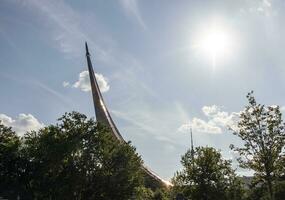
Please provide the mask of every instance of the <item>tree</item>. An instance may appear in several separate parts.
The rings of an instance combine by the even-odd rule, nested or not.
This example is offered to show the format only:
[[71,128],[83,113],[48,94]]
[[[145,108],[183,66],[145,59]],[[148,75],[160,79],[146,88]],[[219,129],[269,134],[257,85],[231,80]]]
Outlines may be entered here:
[[285,135],[284,124],[282,120],[282,115],[279,106],[265,106],[257,103],[253,95],[253,91],[247,94],[248,103],[249,103],[241,113],[237,128],[233,133],[233,134],[238,136],[244,142],[243,147],[236,147],[232,144],[230,148],[239,153],[240,156],[238,160],[241,167],[251,169],[255,171],[255,179],[261,184],[266,183],[268,190],[269,198],[274,200],[274,189],[273,184],[284,172],[284,155]]
[[[64,114],[59,120],[58,124],[45,127],[37,132],[33,131],[25,134],[24,138],[20,138],[9,128],[0,125],[0,186],[9,186],[10,183],[17,183],[15,190],[18,190],[18,185],[30,196],[23,199],[90,199],[107,200],[112,199],[121,200],[130,199],[135,193],[137,188],[143,186],[143,173],[141,169],[142,160],[138,155],[134,147],[129,143],[121,143],[115,139],[107,128],[97,123],[92,119],[88,119],[85,115],[75,112]],[[17,160],[21,157],[21,163]],[[20,193],[22,198],[24,193]]]
[[20,144],[20,139],[12,129],[3,125],[0,120],[0,194],[8,195],[10,198],[14,198],[18,195],[13,192],[13,189],[20,190],[18,182],[19,182],[19,170],[17,169],[19,161],[19,153],[18,155]]
[[158,189],[156,189],[153,195],[153,200],[168,200],[169,198],[168,191],[166,189],[160,188]]
[[172,181],[174,184],[174,193],[181,193],[185,197],[191,199],[201,199],[205,200],[220,199],[218,200],[227,199],[242,199],[243,195],[242,186],[240,181],[231,168],[231,161],[222,159],[221,153],[213,148],[209,147],[197,147],[194,151],[188,150],[185,155],[182,156],[181,163],[183,167],[182,171],[177,172]]
[[137,186],[136,191],[134,195],[134,199],[139,200],[153,200],[153,195],[154,195],[152,190],[149,188],[147,188],[143,186],[139,187],[138,188]]
[[152,189],[141,186],[143,187],[138,187],[136,190],[135,199],[138,200],[167,200],[169,199],[168,195],[168,191],[164,188],[157,188],[154,192]]
[[273,185],[276,187],[274,187],[275,191],[274,189],[275,193],[275,198],[276,200],[280,200],[284,199],[285,195],[285,181],[278,181],[277,184]]

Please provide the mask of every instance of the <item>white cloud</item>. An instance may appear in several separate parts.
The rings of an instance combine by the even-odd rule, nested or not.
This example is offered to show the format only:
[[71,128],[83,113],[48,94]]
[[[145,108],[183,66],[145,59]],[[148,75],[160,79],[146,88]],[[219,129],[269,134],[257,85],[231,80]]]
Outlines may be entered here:
[[281,112],[285,112],[285,106],[281,106],[280,109]]
[[215,114],[220,111],[220,108],[218,106],[214,105],[210,106],[204,106],[202,109],[203,113],[207,116],[213,116],[211,115]]
[[38,130],[43,127],[44,127],[44,124],[40,122],[31,114],[25,114],[21,113],[14,119],[4,114],[0,114],[0,120],[5,126],[12,127],[12,128],[19,136],[23,136],[27,131]]
[[254,14],[254,13],[267,16],[272,16],[272,14],[276,14],[276,11],[273,9],[272,0],[246,0],[245,4],[246,6],[246,7],[241,9],[241,12],[244,13],[250,13]]
[[217,105],[214,105],[210,106],[204,106],[202,109],[202,110],[207,117],[209,118],[209,122],[213,123],[211,124],[215,124],[218,126],[227,128],[230,127],[234,129],[236,128],[236,125],[239,118],[240,113],[239,112],[235,112],[229,113],[230,112],[221,111],[221,107],[215,106]]
[[107,92],[110,88],[110,87],[106,78],[101,74],[99,74],[95,73],[96,78],[100,89],[102,93],[103,92]]
[[222,130],[225,129],[229,128],[229,127],[235,130],[237,129],[237,122],[239,118],[239,113],[237,112],[228,113],[228,112],[223,111],[222,112],[220,107],[216,105],[211,105],[213,106],[204,106],[202,109],[203,113],[207,118],[207,120],[200,119],[195,117],[187,124],[182,124],[178,129],[178,131],[180,131],[184,132],[188,130],[189,132],[189,126],[191,126],[193,130],[203,133],[214,133],[212,134],[222,133]]
[[[78,88],[85,92],[87,92],[91,90],[89,75],[89,72],[87,71],[82,71],[79,75],[79,79],[73,85],[74,88]],[[95,75],[100,89],[102,93],[107,92],[110,88],[110,87],[107,80],[102,74],[98,74],[96,73]]]
[[214,123],[210,121],[207,122],[201,119],[197,118],[193,118],[190,123],[181,125],[178,129],[178,131],[183,132],[189,132],[189,129],[191,125],[192,129],[198,132],[205,133],[211,133],[215,134],[222,133],[222,129]]
[[124,10],[127,15],[135,18],[135,19],[140,25],[142,27],[145,29],[147,29],[147,28],[143,19],[140,13],[138,5],[138,0],[120,0],[121,6],[122,6]]
[[270,0],[262,0],[259,4],[256,10],[258,11],[256,12],[258,12],[265,15],[266,16],[270,16],[272,13],[272,1]]
[[62,87],[69,87],[70,85],[70,83],[66,81],[64,81],[62,85],[64,86]]
[[257,10],[261,12],[265,12],[266,10],[270,9],[272,5],[271,0],[262,0],[258,6]]
[[222,132],[221,128],[216,125],[216,124],[211,121],[205,122],[205,121],[198,118],[193,118],[191,124],[192,128],[200,132],[207,133],[220,133]]

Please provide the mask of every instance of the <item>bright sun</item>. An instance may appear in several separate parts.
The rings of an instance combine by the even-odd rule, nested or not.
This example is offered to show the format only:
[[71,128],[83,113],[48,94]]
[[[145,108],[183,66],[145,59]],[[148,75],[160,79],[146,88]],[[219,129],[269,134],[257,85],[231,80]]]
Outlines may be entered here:
[[232,38],[231,40],[230,35],[227,31],[220,27],[213,27],[208,29],[207,29],[199,35],[196,41],[195,48],[197,48],[199,52],[203,54],[210,59],[211,63],[213,67],[216,67],[218,61],[220,61],[226,59],[232,49]]
[[229,43],[229,39],[225,32],[215,30],[211,32],[204,36],[203,42],[202,40],[200,45],[203,51],[204,51],[212,56],[220,56],[224,54],[228,49]]

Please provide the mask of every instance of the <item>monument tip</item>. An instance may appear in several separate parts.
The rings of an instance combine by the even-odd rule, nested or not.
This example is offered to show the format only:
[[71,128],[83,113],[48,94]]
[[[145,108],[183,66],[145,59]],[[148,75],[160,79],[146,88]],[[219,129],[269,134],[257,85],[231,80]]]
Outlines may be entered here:
[[85,42],[86,54],[86,55],[90,55],[89,52],[87,42]]

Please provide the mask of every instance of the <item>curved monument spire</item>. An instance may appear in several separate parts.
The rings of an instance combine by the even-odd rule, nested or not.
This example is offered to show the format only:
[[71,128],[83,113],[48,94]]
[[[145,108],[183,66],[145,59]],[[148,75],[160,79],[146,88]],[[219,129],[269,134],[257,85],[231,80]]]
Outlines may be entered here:
[[[88,48],[87,42],[85,42],[86,54],[87,61],[90,80],[93,99],[94,106],[95,110],[96,120],[110,128],[112,134],[121,142],[127,143],[126,142],[120,133],[112,119],[112,118],[108,110],[104,101],[95,75],[90,57],[90,54]],[[171,185],[169,182],[164,180],[156,174],[146,166],[142,164],[142,168],[146,173],[146,174],[163,184],[169,186],[167,185]]]

